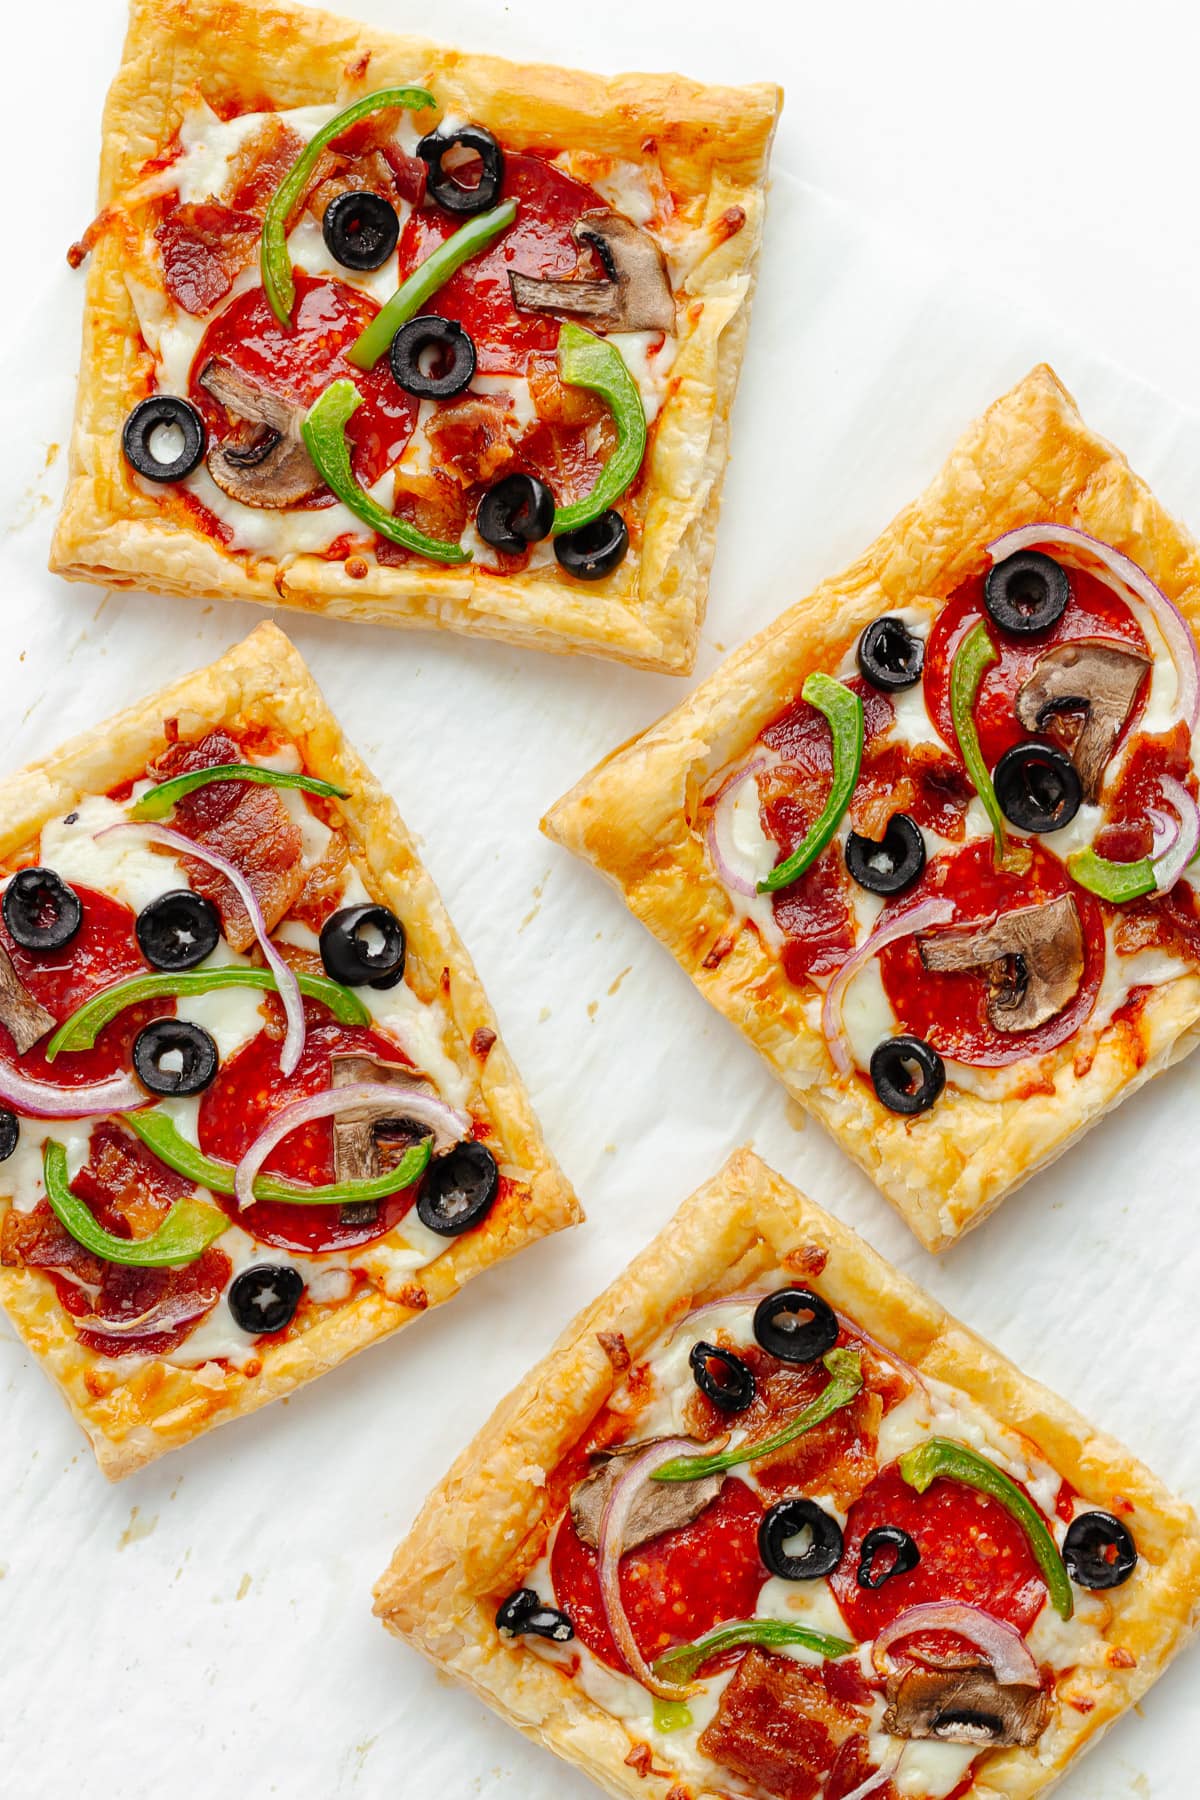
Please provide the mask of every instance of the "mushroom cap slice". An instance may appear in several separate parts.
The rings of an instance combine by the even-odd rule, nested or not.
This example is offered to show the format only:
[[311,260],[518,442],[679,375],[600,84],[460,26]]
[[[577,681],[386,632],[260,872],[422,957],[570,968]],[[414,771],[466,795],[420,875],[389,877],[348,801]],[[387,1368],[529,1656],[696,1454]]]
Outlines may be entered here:
[[1084,945],[1082,925],[1073,895],[1064,894],[1051,901],[1012,911],[975,930],[945,930],[917,937],[917,947],[923,966],[930,971],[955,973],[981,969],[987,971],[990,988],[986,1011],[995,1030],[1012,1033],[1030,1031],[1058,1014],[1077,993],[1084,971]]
[[1070,754],[1081,780],[1085,799],[1095,801],[1103,781],[1104,771],[1150,664],[1146,657],[1131,647],[1108,641],[1080,639],[1055,646],[1039,658],[1033,672],[1019,690],[1014,706],[1018,720],[1030,731],[1042,731],[1055,714],[1082,712],[1084,717]]
[[41,1038],[55,1027],[57,1021],[54,1015],[38,1002],[21,981],[6,950],[0,945],[0,1023],[8,1029],[18,1055],[24,1055]]
[[206,460],[210,475],[221,490],[239,503],[261,509],[283,509],[304,503],[320,491],[324,484],[308,453],[299,431],[305,411],[253,385],[234,367],[215,358],[207,363],[198,378],[200,386],[234,415],[261,428],[252,440],[244,444],[222,442],[211,445]]
[[977,1663],[967,1667],[935,1669],[910,1666],[891,1673],[887,1685],[887,1708],[881,1726],[891,1736],[908,1739],[928,1739],[984,1746],[1032,1746],[1045,1728],[1049,1713],[1049,1696],[1042,1687],[1030,1684],[1000,1685],[989,1665]]
[[361,1107],[339,1113],[333,1122],[335,1177],[338,1182],[369,1180],[384,1172],[375,1131],[385,1120],[403,1120],[405,1093],[415,1093],[436,1097],[435,1087],[413,1066],[383,1060],[365,1052],[335,1052],[331,1057],[331,1085],[335,1088],[368,1083],[394,1085],[396,1090],[395,1108]]
[[[633,1549],[666,1531],[679,1529],[693,1522],[717,1496],[725,1480],[723,1473],[685,1482],[648,1482],[634,1501],[623,1539],[624,1550]],[[570,1497],[570,1513],[580,1540],[597,1549],[602,1513],[616,1480],[620,1478],[622,1460],[638,1454],[663,1439],[652,1439],[621,1446],[608,1454],[597,1470],[576,1486]]]
[[514,302],[518,310],[568,313],[586,317],[609,331],[657,330],[670,333],[675,330],[675,305],[664,255],[653,238],[628,218],[609,209],[593,209],[582,214],[571,229],[575,242],[594,246],[606,270],[607,280],[538,280],[510,270],[509,279]]

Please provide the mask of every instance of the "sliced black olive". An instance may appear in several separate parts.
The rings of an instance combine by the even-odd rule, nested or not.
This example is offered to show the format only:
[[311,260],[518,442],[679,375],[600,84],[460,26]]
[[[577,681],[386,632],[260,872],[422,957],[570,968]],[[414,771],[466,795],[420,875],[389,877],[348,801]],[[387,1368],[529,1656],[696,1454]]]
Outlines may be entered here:
[[698,1342],[689,1353],[689,1362],[696,1384],[704,1395],[723,1412],[734,1413],[744,1410],[754,1399],[756,1388],[753,1372],[744,1361],[731,1352],[704,1342]]
[[[796,1497],[782,1500],[769,1508],[762,1519],[758,1535],[759,1553],[764,1564],[772,1575],[791,1581],[812,1580],[829,1575],[841,1561],[843,1550],[843,1533],[838,1521],[809,1498]],[[811,1535],[809,1543],[798,1556],[788,1555],[784,1546],[807,1529]]]
[[353,191],[337,195],[326,208],[322,223],[324,241],[332,257],[343,266],[355,270],[373,270],[381,267],[396,250],[399,234],[399,222],[395,209],[382,197],[370,191]]
[[82,905],[73,889],[52,870],[44,866],[22,869],[10,880],[4,892],[2,910],[4,922],[13,940],[22,947],[31,950],[57,950],[72,940],[82,924]]
[[575,1636],[572,1622],[566,1613],[544,1604],[534,1589],[522,1588],[509,1597],[501,1606],[496,1615],[496,1627],[501,1633],[512,1636],[530,1633],[558,1642],[568,1642]]
[[868,1532],[861,1545],[857,1577],[858,1586],[875,1591],[894,1576],[911,1571],[920,1562],[920,1551],[914,1539],[900,1527],[883,1525]]
[[[122,435],[124,454],[133,468],[146,479],[161,483],[179,482],[196,470],[204,455],[207,435],[204,421],[195,407],[181,397],[162,394],[150,396],[137,404],[126,419]],[[173,456],[158,455],[154,447],[155,434],[165,430],[178,431],[181,441],[179,451]]]
[[1019,829],[1034,833],[1054,832],[1066,826],[1075,816],[1082,802],[1083,792],[1080,777],[1070,757],[1056,746],[1034,740],[1017,743],[1002,755],[995,767],[993,779],[997,799],[1006,817]]
[[753,1329],[755,1338],[764,1349],[781,1361],[798,1364],[812,1363],[835,1346],[839,1332],[837,1316],[831,1307],[809,1288],[790,1287],[779,1290],[760,1301],[754,1314]]
[[580,580],[590,581],[602,579],[612,572],[625,558],[629,545],[628,529],[621,514],[610,508],[589,523],[561,535],[554,540],[554,548],[556,559],[565,572]]
[[921,829],[909,815],[896,812],[889,821],[882,840],[874,840],[853,831],[848,836],[845,851],[846,866],[853,879],[868,891],[883,895],[893,895],[912,885],[924,870],[926,858],[925,843]]
[[[397,331],[389,352],[391,370],[396,383],[407,392],[419,398],[442,399],[453,397],[466,389],[475,373],[476,353],[473,339],[460,323],[435,314],[425,314],[411,320]],[[427,358],[431,364],[428,370],[423,366]]]
[[861,635],[857,650],[858,667],[863,678],[876,689],[886,692],[899,691],[915,685],[922,676],[925,648],[924,641],[911,632],[901,619],[888,615],[873,621]]
[[[320,951],[325,970],[332,979],[351,987],[369,985],[379,990],[396,986],[403,976],[406,953],[406,937],[403,925],[391,910],[381,905],[364,904],[343,908],[333,914],[320,931]],[[383,941],[376,947],[372,947],[370,936],[374,931]]]
[[985,582],[984,604],[993,621],[1010,635],[1029,636],[1048,630],[1062,617],[1070,598],[1069,580],[1064,568],[1046,554],[1024,550],[990,568]]
[[484,1145],[474,1140],[464,1140],[431,1163],[417,1201],[418,1217],[428,1228],[443,1236],[456,1236],[478,1223],[490,1210],[498,1191],[499,1173],[494,1157]]
[[1100,1511],[1092,1511],[1081,1515],[1073,1520],[1067,1531],[1062,1550],[1063,1560],[1071,1578],[1077,1585],[1092,1590],[1104,1590],[1122,1585],[1133,1573],[1138,1560],[1138,1553],[1132,1536],[1125,1525],[1113,1515]]
[[259,1264],[244,1270],[236,1276],[229,1289],[228,1304],[238,1328],[253,1335],[273,1333],[283,1329],[293,1318],[304,1290],[304,1279],[296,1268],[287,1264]]
[[[209,1086],[217,1073],[219,1060],[216,1045],[211,1035],[200,1026],[181,1019],[168,1018],[153,1021],[140,1031],[133,1044],[133,1063],[138,1079],[153,1093],[172,1096],[196,1094]],[[178,1059],[178,1067],[169,1066],[167,1058]]]
[[477,509],[476,528],[485,542],[506,553],[520,554],[532,543],[544,539],[551,531],[555,509],[554,495],[546,484],[529,474],[517,473],[504,478],[484,494]]
[[148,962],[156,968],[173,971],[188,969],[203,961],[216,947],[221,935],[220,915],[212,901],[187,889],[177,889],[165,893],[148,904],[138,916],[135,929],[139,945]]
[[945,1068],[942,1058],[932,1046],[915,1035],[901,1034],[880,1043],[872,1054],[869,1073],[877,1097],[884,1106],[899,1114],[912,1115],[926,1111],[935,1103],[945,1085]]
[[[437,130],[426,135],[417,145],[416,154],[428,167],[427,197],[446,210],[458,214],[473,214],[488,210],[496,201],[504,177],[504,155],[496,139],[485,129],[473,123],[450,131]],[[482,165],[479,181],[473,186],[466,185],[452,173],[457,162],[465,165],[476,157]]]
[[6,1161],[15,1151],[19,1138],[19,1121],[17,1115],[7,1109],[0,1109],[0,1162]]

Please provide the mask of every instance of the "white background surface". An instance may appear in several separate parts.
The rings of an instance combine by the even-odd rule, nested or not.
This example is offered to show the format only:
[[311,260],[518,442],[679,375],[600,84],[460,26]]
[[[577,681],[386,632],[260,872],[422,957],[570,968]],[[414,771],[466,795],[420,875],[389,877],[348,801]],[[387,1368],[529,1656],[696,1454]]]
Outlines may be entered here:
[[[220,1432],[110,1491],[50,1387],[0,1321],[0,1793],[15,1800],[230,1796],[325,1800],[436,1793],[448,1800],[584,1800],[596,1791],[436,1676],[370,1618],[370,1587],[431,1484],[537,1354],[738,1142],[747,1140],[1015,1357],[1120,1436],[1194,1501],[1200,1500],[1200,1445],[1192,1410],[1200,1337],[1193,1134],[1200,1068],[1185,1064],[1138,1097],[937,1264],[813,1124],[804,1129],[762,1067],[595,877],[537,836],[536,818],[598,756],[681,697],[684,683],[459,641],[284,619],[348,729],[395,795],[474,954],[554,1148],[585,1202],[591,1222],[485,1277],[454,1304],[285,1404]],[[760,290],[741,395],[701,672],[865,542],[929,478],[965,422],[1043,356],[1193,528],[1200,527],[1200,422],[1177,403],[1200,406],[1200,211],[1195,202],[1195,79],[1200,27],[1178,6],[873,1],[851,7],[682,0],[605,7],[541,0],[428,8],[357,0],[364,17],[479,48],[609,69],[680,66],[707,79],[777,78],[788,87]],[[43,572],[72,399],[82,285],[62,257],[91,214],[99,111],[124,30],[119,0],[5,7],[5,258],[0,290],[0,766],[8,770],[222,649],[258,621],[258,612],[69,588]],[[1195,1658],[1186,1659],[1062,1788],[1063,1800],[1187,1800],[1194,1792]]]

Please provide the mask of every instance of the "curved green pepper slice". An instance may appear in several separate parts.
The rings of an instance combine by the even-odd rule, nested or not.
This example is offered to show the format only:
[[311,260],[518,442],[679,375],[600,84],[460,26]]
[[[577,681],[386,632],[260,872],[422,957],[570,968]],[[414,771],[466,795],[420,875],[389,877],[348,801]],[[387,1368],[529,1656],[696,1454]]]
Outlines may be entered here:
[[640,391],[617,347],[569,320],[561,324],[558,348],[558,370],[563,382],[598,394],[609,406],[617,432],[617,443],[588,495],[566,506],[556,508],[550,534],[554,537],[592,522],[617,501],[637,476],[646,449],[647,425]]
[[844,1348],[834,1348],[821,1359],[831,1378],[822,1393],[783,1428],[770,1438],[713,1454],[673,1458],[652,1473],[651,1480],[677,1482],[700,1479],[767,1456],[784,1447],[850,1403],[863,1387],[863,1379],[860,1353]]
[[[166,971],[127,978],[97,992],[62,1023],[44,1046],[46,1061],[52,1061],[61,1053],[92,1049],[99,1031],[127,1008],[138,1003],[163,998],[183,998],[228,988],[255,988],[275,992],[278,988],[272,971],[251,967],[230,966],[179,972]],[[354,992],[326,977],[295,971],[300,993],[323,1004],[341,1024],[369,1026],[372,1015]]]
[[957,1481],[997,1500],[1022,1528],[1048,1588],[1051,1603],[1064,1621],[1072,1618],[1074,1606],[1070,1580],[1058,1548],[1042,1516],[1027,1495],[993,1463],[962,1444],[940,1437],[932,1437],[899,1458],[899,1468],[904,1481],[922,1495],[939,1476]]
[[69,1186],[66,1146],[52,1139],[43,1146],[43,1171],[47,1198],[58,1220],[72,1237],[92,1253],[111,1263],[150,1268],[182,1265],[195,1261],[215,1239],[228,1230],[231,1222],[225,1213],[191,1197],[178,1199],[155,1231],[143,1239],[124,1239],[109,1232],[100,1225],[85,1202],[74,1195]]
[[379,111],[395,108],[417,111],[437,108],[433,95],[419,87],[382,89],[353,103],[316,132],[272,196],[263,220],[260,254],[262,285],[274,314],[285,329],[290,329],[296,290],[287,245],[287,219],[298,202],[324,148],[361,120]]
[[759,893],[775,892],[790,885],[807,870],[830,841],[850,801],[859,776],[864,744],[864,725],[862,699],[841,682],[819,671],[809,675],[801,690],[802,699],[821,712],[831,726],[833,754],[832,784],[825,806],[797,848],[757,884]]
[[1005,822],[981,748],[974,718],[974,708],[984,673],[1000,658],[981,619],[965,636],[956,651],[951,665],[950,696],[952,722],[967,772],[983,804],[993,829],[995,866],[1018,873],[1028,869],[1032,854],[1027,846],[1008,844]]
[[368,324],[347,353],[347,360],[360,369],[368,371],[386,354],[397,331],[420,313],[425,305],[466,261],[486,248],[515,221],[519,201],[511,199],[471,219],[435,250],[409,275],[372,321]]
[[302,437],[315,467],[335,496],[376,533],[420,555],[442,563],[461,564],[472,560],[459,544],[431,538],[409,522],[387,511],[359,484],[353,473],[344,427],[363,399],[358,389],[348,377],[342,377],[331,383],[311,406],[301,425]]
[[725,1624],[689,1644],[665,1652],[652,1665],[654,1674],[665,1680],[685,1685],[691,1682],[705,1662],[726,1650],[749,1644],[763,1645],[768,1648],[793,1645],[805,1648],[827,1659],[835,1660],[851,1654],[856,1646],[851,1642],[793,1622],[764,1618],[755,1618]]
[[[263,1175],[253,1183],[256,1201],[301,1205],[329,1205],[352,1206],[376,1203],[412,1185],[422,1175],[432,1156],[432,1139],[426,1139],[406,1151],[396,1168],[370,1180],[343,1182],[310,1187]],[[235,1166],[212,1159],[182,1137],[169,1115],[153,1109],[145,1113],[121,1115],[122,1120],[169,1168],[197,1185],[227,1197],[234,1196]]]
[[1111,861],[1100,856],[1090,846],[1067,857],[1067,866],[1071,877],[1082,887],[1112,904],[1122,904],[1157,892],[1157,882],[1153,862],[1148,856],[1128,863]]
[[304,791],[328,799],[345,799],[349,792],[323,780],[301,774],[275,770],[248,763],[228,763],[182,774],[149,788],[130,809],[130,818],[137,821],[161,820],[167,818],[179,800],[199,788],[215,782],[238,781]]

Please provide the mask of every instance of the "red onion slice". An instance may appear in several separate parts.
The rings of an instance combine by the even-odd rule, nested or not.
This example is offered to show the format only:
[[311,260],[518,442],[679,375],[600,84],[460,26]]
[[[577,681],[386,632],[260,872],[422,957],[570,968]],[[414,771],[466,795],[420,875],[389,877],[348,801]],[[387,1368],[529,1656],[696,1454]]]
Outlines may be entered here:
[[1110,574],[1150,609],[1178,673],[1178,709],[1191,730],[1195,728],[1200,711],[1200,652],[1193,632],[1182,612],[1129,557],[1078,528],[1042,523],[1011,530],[986,546],[995,563],[1019,551],[1042,544],[1062,545],[1078,549],[1101,563]]
[[893,1743],[880,1767],[846,1795],[842,1800],[868,1800],[868,1796],[874,1794],[896,1774],[905,1751],[906,1745]]
[[643,1487],[655,1470],[678,1455],[694,1453],[696,1447],[693,1441],[679,1436],[653,1445],[631,1460],[612,1488],[601,1516],[598,1533],[598,1572],[605,1623],[630,1673],[656,1697],[675,1701],[695,1691],[695,1684],[685,1687],[657,1678],[638,1648],[620,1593],[619,1567],[632,1508]]
[[1163,796],[1178,816],[1178,825],[1170,841],[1155,851],[1152,858],[1158,892],[1167,892],[1178,882],[1200,847],[1200,808],[1185,786],[1173,776],[1162,776],[1161,781]]
[[114,1320],[95,1314],[71,1316],[73,1326],[96,1334],[115,1338],[144,1336],[177,1329],[200,1319],[212,1308],[212,1300],[198,1300],[196,1293],[167,1295],[155,1305],[138,1315]]
[[22,1075],[10,1068],[0,1065],[0,1101],[26,1116],[48,1119],[69,1120],[137,1110],[150,1104],[153,1099],[130,1074],[116,1074],[100,1082],[72,1088],[61,1088]]
[[371,1108],[384,1117],[401,1116],[430,1126],[437,1148],[444,1148],[464,1137],[471,1130],[469,1116],[428,1095],[406,1090],[400,1095],[396,1087],[378,1082],[332,1088],[295,1100],[276,1113],[264,1131],[255,1139],[237,1166],[235,1177],[235,1195],[242,1210],[254,1204],[253,1184],[270,1154],[285,1137],[302,1125],[357,1108]]
[[875,1638],[872,1648],[872,1662],[878,1673],[884,1674],[887,1654],[892,1645],[917,1633],[947,1631],[968,1641],[987,1658],[1000,1685],[1037,1684],[1039,1677],[1037,1663],[1020,1634],[1013,1626],[974,1606],[958,1602],[929,1602],[912,1607],[901,1613]]
[[294,974],[271,940],[261,907],[245,877],[230,861],[172,828],[153,824],[129,822],[107,827],[96,835],[100,839],[116,832],[138,832],[151,841],[208,865],[221,874],[235,891],[248,916],[264,957],[274,976],[288,1024],[280,1056],[280,1068],[286,1078],[294,1073],[303,1051],[305,1039],[305,1021],[302,997]]
[[846,989],[865,964],[891,943],[899,939],[947,922],[953,917],[954,905],[948,898],[931,898],[907,909],[879,926],[846,961],[831,982],[826,992],[822,1010],[822,1026],[835,1066],[841,1075],[849,1075],[853,1066],[853,1056],[842,1024],[842,1006]]
[[732,850],[723,843],[724,831],[719,812],[722,803],[732,791],[767,767],[766,758],[758,758],[727,779],[714,798],[706,838],[708,852],[722,882],[731,892],[744,896],[754,896],[757,892],[757,883],[738,873],[734,866]]

